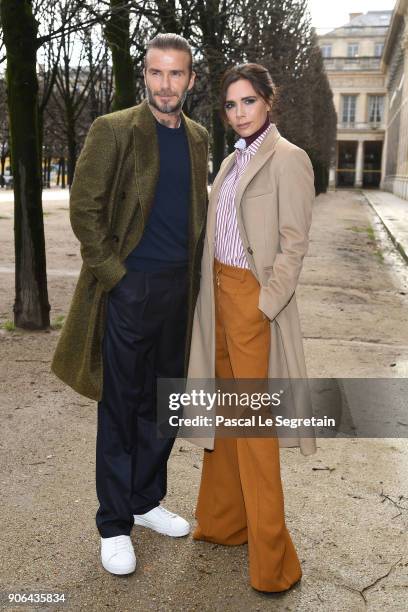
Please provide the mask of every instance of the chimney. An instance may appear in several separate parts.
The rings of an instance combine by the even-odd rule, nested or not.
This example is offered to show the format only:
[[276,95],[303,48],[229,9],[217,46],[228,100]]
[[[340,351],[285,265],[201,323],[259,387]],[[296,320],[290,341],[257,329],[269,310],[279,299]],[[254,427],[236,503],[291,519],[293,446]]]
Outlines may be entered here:
[[364,14],[361,12],[356,12],[354,13],[349,13],[349,17],[350,21],[355,18],[360,16]]

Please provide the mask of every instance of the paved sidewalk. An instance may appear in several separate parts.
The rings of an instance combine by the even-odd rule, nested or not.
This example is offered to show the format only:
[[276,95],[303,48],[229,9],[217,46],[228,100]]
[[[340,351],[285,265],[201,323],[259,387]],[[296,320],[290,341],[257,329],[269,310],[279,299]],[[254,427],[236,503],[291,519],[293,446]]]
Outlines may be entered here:
[[403,257],[408,263],[408,201],[388,192],[379,190],[363,190],[363,194],[382,222],[389,235]]

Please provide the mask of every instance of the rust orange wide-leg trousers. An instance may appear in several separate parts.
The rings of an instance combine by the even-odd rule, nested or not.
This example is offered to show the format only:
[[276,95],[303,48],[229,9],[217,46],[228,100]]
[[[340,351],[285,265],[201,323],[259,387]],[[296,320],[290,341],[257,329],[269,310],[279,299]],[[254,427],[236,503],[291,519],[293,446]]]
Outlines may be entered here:
[[[205,450],[200,488],[196,511],[197,526],[192,538],[227,545],[237,545],[248,542],[250,581],[252,587],[260,591],[279,592],[288,589],[303,576],[299,560],[285,523],[284,503],[280,471],[279,443],[277,437],[263,438],[216,438],[214,451]],[[268,367],[270,343],[269,322],[258,308],[259,284],[250,270],[229,266],[215,261],[214,270],[216,322],[216,378],[268,378]]]

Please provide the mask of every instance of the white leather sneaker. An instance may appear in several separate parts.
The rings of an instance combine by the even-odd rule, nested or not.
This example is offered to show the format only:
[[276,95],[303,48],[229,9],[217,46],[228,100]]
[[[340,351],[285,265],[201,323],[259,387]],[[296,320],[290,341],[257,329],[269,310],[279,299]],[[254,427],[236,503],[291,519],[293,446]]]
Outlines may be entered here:
[[101,559],[103,567],[110,573],[119,575],[130,574],[136,569],[136,558],[130,536],[124,535],[117,536],[106,538],[101,538]]
[[159,505],[148,512],[140,515],[134,515],[134,521],[135,525],[139,525],[150,528],[158,533],[174,537],[179,537],[187,535],[190,531],[190,525],[186,520],[176,514],[170,512],[162,506]]

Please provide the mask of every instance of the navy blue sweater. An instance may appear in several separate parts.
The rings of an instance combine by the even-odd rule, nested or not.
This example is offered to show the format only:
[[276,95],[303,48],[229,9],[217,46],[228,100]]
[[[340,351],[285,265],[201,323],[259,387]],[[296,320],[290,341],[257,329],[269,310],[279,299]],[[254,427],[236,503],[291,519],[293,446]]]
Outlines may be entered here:
[[160,160],[160,168],[157,186],[152,206],[143,235],[138,245],[127,258],[125,264],[128,269],[133,269],[149,271],[160,270],[174,266],[187,265],[188,261],[188,231],[190,200],[191,174],[189,150],[187,137],[183,123],[177,128],[169,128],[156,121]]

